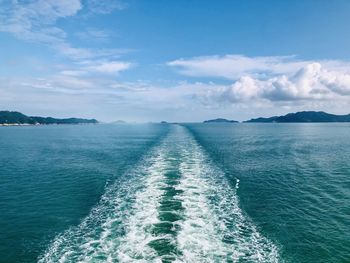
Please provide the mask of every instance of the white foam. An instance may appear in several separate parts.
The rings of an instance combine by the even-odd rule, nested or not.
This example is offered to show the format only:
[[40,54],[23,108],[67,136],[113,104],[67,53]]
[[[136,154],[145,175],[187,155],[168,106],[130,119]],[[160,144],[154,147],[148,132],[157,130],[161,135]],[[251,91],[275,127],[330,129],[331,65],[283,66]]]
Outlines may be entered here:
[[[174,245],[179,252],[171,255],[176,262],[279,262],[278,248],[270,241],[259,233],[255,226],[239,207],[239,200],[235,190],[240,186],[237,178],[235,187],[231,187],[229,182],[225,175],[210,159],[188,131],[183,127],[175,125],[169,136],[133,169],[112,185],[108,187],[100,202],[82,222],[79,226],[68,230],[54,240],[44,255],[40,257],[40,262],[162,262],[162,257],[148,244],[157,239],[166,239]],[[160,203],[165,191],[167,184],[166,172],[170,170],[181,172],[178,181],[174,186],[179,192],[174,198],[181,203],[183,209],[176,212],[181,214],[179,221],[173,223],[180,227],[175,235],[155,233],[151,231],[155,224],[162,222],[159,218]]]
[[149,174],[144,183],[144,188],[136,194],[136,200],[134,205],[132,208],[134,212],[126,223],[127,227],[127,234],[122,240],[119,248],[118,257],[121,262],[135,262],[137,259],[142,260],[153,260],[157,257],[156,252],[147,244],[156,238],[152,235],[150,231],[153,225],[159,222],[158,213],[159,201],[164,191],[160,189],[164,186],[164,170],[166,167],[166,161],[164,157],[163,149],[161,149],[157,157],[155,158],[154,163],[149,169]]
[[[183,176],[179,187],[183,192],[182,199],[185,210],[186,219],[181,224],[182,228],[178,235],[179,245],[184,253],[182,262],[220,262],[228,260],[235,262],[244,260],[246,262],[278,262],[279,258],[277,247],[267,239],[261,236],[247,216],[245,216],[239,207],[239,202],[235,190],[231,188],[227,179],[222,171],[212,163],[201,148],[189,134],[184,132],[188,142],[183,150],[183,162],[181,168]],[[239,184],[239,179],[236,179],[236,190]]]
[[152,158],[156,155],[152,152],[149,156],[142,160],[139,165],[135,167],[112,185],[107,188],[99,203],[81,223],[79,226],[69,229],[62,234],[57,236],[44,254],[39,258],[39,262],[115,262],[118,257],[118,251],[120,244],[120,238],[125,231],[126,223],[132,211],[131,208],[134,202],[136,193],[143,187],[143,179],[146,178],[147,170],[151,165]]

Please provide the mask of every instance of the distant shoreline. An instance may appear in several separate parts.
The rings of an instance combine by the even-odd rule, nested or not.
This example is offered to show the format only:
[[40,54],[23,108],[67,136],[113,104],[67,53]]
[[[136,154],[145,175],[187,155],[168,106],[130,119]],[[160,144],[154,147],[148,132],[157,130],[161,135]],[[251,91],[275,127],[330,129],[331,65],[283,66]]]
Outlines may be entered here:
[[95,124],[99,123],[96,119],[92,119],[76,118],[75,117],[69,118],[64,118],[62,119],[50,117],[30,116],[28,116],[22,113],[14,111],[0,111],[0,125],[3,126],[17,126],[40,125],[51,125],[55,124],[59,125],[64,124]]
[[52,126],[69,125],[95,125],[100,123],[60,123],[42,124],[38,124],[20,123],[0,123],[0,127],[5,127],[22,126]]
[[[340,115],[332,114],[320,111],[300,111],[302,112],[290,113],[282,116],[264,117],[255,118],[248,120],[240,122],[242,123],[343,123],[350,122],[350,114],[344,115]],[[220,118],[216,119],[204,121],[204,123],[236,123],[236,121]]]

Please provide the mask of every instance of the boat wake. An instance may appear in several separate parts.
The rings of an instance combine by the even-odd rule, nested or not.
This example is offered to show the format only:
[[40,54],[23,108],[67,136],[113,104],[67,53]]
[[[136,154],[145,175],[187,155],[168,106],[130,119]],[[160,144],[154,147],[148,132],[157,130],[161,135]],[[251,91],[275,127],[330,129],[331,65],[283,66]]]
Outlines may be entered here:
[[210,159],[185,127],[175,125],[166,138],[135,167],[107,189],[100,202],[82,222],[79,226],[70,229],[56,237],[45,253],[39,258],[39,262],[198,262],[280,262],[277,246],[259,232],[254,224],[241,210],[236,192],[239,182],[238,178],[235,186],[231,186],[225,175]]

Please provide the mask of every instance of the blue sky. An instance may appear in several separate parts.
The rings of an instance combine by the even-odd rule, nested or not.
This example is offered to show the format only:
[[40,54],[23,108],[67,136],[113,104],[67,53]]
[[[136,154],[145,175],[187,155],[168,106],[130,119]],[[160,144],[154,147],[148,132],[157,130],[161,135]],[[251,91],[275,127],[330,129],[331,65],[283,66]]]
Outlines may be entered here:
[[18,110],[30,115],[37,115],[93,117],[103,121],[111,121],[121,119],[132,121],[199,121],[210,118],[221,117],[242,120],[253,117],[275,115],[302,110],[322,110],[337,113],[350,113],[350,105],[350,1],[209,1],[179,0],[175,1],[109,0],[102,1],[94,0],[30,0],[22,1],[0,0],[0,109]]

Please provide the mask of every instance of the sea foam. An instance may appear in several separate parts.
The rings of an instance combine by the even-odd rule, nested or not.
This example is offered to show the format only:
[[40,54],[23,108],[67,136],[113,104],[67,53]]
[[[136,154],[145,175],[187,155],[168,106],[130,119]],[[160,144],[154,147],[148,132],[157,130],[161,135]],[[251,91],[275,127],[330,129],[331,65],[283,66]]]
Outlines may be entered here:
[[135,167],[107,188],[99,203],[80,224],[57,236],[44,254],[39,258],[39,262],[280,262],[277,246],[261,234],[251,220],[239,207],[239,200],[236,192],[239,182],[237,178],[235,187],[231,184],[222,170],[216,166],[186,128],[179,126],[174,126],[166,138],[157,146]]

